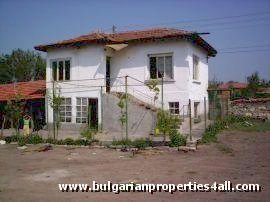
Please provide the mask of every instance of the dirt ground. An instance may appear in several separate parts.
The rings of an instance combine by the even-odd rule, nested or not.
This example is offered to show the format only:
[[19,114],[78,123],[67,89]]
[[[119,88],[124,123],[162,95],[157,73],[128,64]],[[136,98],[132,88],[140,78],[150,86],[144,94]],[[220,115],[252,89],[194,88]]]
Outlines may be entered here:
[[[17,149],[17,145],[0,145],[0,201],[269,201],[270,195],[270,132],[249,132],[227,131],[219,135],[219,143],[215,143],[210,145],[199,145],[197,152],[187,152],[169,151],[168,149],[156,150],[148,150],[136,155],[133,158],[129,153],[125,153],[109,149],[78,148],[74,149],[61,147],[54,147],[52,151],[40,152],[35,151],[36,146],[31,146],[24,152]],[[216,181],[221,183],[225,180],[229,180],[233,183],[259,183],[263,188],[261,192],[246,193],[244,192],[232,192],[228,193],[222,192],[176,192],[172,194],[165,192],[157,192],[153,194],[147,193],[124,193],[116,194],[112,193],[70,192],[60,192],[58,189],[58,183],[90,183],[94,180],[102,184],[108,181],[115,183],[122,183],[132,181],[139,183],[187,183],[190,181],[200,183],[212,183]]]

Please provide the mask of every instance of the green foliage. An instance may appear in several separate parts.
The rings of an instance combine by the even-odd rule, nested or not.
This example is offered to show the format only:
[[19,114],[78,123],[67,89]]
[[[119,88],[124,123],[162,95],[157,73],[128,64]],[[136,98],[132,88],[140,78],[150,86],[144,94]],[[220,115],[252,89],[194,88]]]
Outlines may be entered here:
[[171,130],[177,128],[177,124],[179,124],[179,120],[180,121],[178,117],[168,112],[170,111],[159,110],[157,114],[157,122],[156,126],[164,136],[168,135],[170,131]]
[[57,144],[57,140],[53,138],[49,138],[44,141],[46,143],[53,144]]
[[141,150],[146,148],[147,147],[151,146],[151,141],[147,138],[148,139],[142,138],[138,138],[140,139],[137,139],[133,141],[132,140],[132,144],[131,142],[132,146],[137,147],[135,148],[141,149]]
[[36,144],[43,143],[43,141],[42,137],[41,137],[37,134],[30,134],[30,135],[25,137],[27,144]]
[[170,146],[173,147],[183,146],[186,145],[186,137],[185,137],[179,133],[176,129],[172,130],[171,130],[169,134],[170,140]]
[[4,54],[0,55],[0,83],[9,83],[14,82],[14,78],[17,81],[28,81],[32,80],[45,79],[46,71],[46,63],[45,59],[42,58],[40,54],[33,51],[28,50],[26,51],[19,49],[15,50],[13,50],[11,54]]
[[90,140],[78,139],[74,141],[75,145],[87,146],[88,145],[92,142],[88,141]]
[[18,146],[23,146],[27,144],[27,138],[26,138],[22,136],[18,139]]
[[150,79],[146,84],[146,85],[149,89],[151,91],[155,93],[154,100],[157,100],[158,98],[158,97],[160,90],[158,86],[159,82],[157,79]]
[[131,146],[132,145],[132,141],[129,139],[123,139],[121,140],[114,140],[112,141],[112,145],[124,145]]
[[229,128],[229,126],[235,123],[243,123],[249,120],[250,119],[246,117],[229,115],[230,116],[228,116],[221,120],[218,120],[214,123],[208,126],[208,127],[205,131],[203,135],[201,141],[200,139],[200,143],[205,143],[216,142],[217,140],[217,134],[223,130]]
[[65,139],[64,140],[64,144],[67,145],[75,145],[75,141],[71,138],[67,138]]
[[80,131],[80,135],[84,138],[88,139],[86,140],[91,140],[93,137],[92,130],[87,126],[85,127]]
[[135,147],[139,149],[145,149],[145,148],[150,146],[152,145],[151,141],[147,138],[141,138],[137,139],[133,141],[129,140],[131,139],[114,140],[113,139],[112,145],[122,145],[131,146]]
[[18,132],[19,125],[19,121],[21,114],[23,110],[23,102],[21,102],[21,97],[18,93],[16,96],[7,101],[7,103],[4,108],[4,113],[7,120],[11,122],[13,128],[14,127]]

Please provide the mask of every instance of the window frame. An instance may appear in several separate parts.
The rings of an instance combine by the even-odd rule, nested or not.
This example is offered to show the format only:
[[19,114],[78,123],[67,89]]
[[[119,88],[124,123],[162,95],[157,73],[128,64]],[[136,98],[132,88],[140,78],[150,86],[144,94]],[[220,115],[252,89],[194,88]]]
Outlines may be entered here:
[[[173,53],[160,53],[156,54],[148,54],[148,58],[149,74],[149,78],[152,79],[160,79],[158,80],[162,79],[162,77],[159,77],[158,72],[158,68],[157,61],[158,57],[163,57],[163,78],[165,80],[173,80],[174,78],[174,60]],[[156,78],[152,78],[151,75],[151,58],[156,58],[156,65],[155,70],[156,68]],[[165,58],[169,56],[170,58],[171,56],[171,75],[167,76],[166,73],[166,62]]]
[[[180,106],[179,102],[175,101],[173,102],[168,102],[169,108],[169,112],[173,115],[179,115],[180,113]],[[172,108],[171,105],[171,104],[173,104]],[[178,107],[175,105],[178,104]],[[173,113],[170,111],[173,110]],[[175,112],[178,110],[178,113]]]
[[[192,72],[192,79],[195,81],[199,81],[200,75],[200,59],[197,55],[193,54],[192,61],[193,61],[192,63],[193,67]],[[197,63],[196,67],[195,65]],[[196,61],[196,63],[194,62]]]
[[[70,81],[71,79],[71,58],[69,57],[67,58],[61,58],[53,59],[50,61],[51,73],[51,77],[53,81],[59,81],[57,82],[66,81]],[[59,65],[60,62],[63,62],[63,79],[61,80],[59,80],[59,74],[60,76],[59,68],[60,70]],[[66,79],[66,72],[67,74],[66,67],[66,62],[69,61],[69,79]],[[53,63],[56,62],[56,75],[54,75],[54,72]]]
[[[60,121],[62,123],[71,123],[72,121],[72,98],[70,97],[63,97],[62,99],[64,100],[64,104],[61,102],[63,101],[61,101],[59,113]],[[67,101],[65,100],[70,99],[70,104],[67,104]],[[66,114],[68,113],[69,111],[71,115],[70,116]],[[66,107],[70,107],[70,111],[66,109],[68,108]],[[70,121],[67,121],[67,118],[70,118]],[[63,106],[64,110],[62,111],[61,109]],[[62,120],[63,116],[64,118],[64,121],[62,121]],[[64,113],[64,116],[63,115],[60,114],[63,113]]]
[[[83,124],[88,122],[88,112],[89,102],[89,98],[87,97],[76,97],[76,123]],[[86,99],[86,104],[83,104],[83,99]],[[83,112],[86,112],[86,116],[82,116]],[[83,111],[83,107],[86,107],[86,111]],[[80,99],[80,104],[77,103],[78,99]],[[78,107],[80,107],[80,109],[78,112]],[[85,119],[85,122],[84,122],[81,120]],[[78,113],[80,113],[80,116],[78,116]],[[79,119],[80,121],[78,122],[77,120]]]

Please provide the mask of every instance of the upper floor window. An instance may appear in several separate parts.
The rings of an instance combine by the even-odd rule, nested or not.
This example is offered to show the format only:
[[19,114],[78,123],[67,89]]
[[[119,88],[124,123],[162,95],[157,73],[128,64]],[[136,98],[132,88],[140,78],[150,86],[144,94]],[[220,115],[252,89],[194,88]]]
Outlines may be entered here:
[[53,60],[52,63],[52,77],[54,81],[70,80],[70,59],[60,59],[58,60]]
[[193,80],[199,80],[199,57],[198,57],[195,55],[193,55]]
[[150,78],[153,79],[163,78],[168,79],[172,79],[173,77],[173,68],[172,55],[166,54],[162,55],[161,54],[157,55],[152,55],[149,57],[150,65]]

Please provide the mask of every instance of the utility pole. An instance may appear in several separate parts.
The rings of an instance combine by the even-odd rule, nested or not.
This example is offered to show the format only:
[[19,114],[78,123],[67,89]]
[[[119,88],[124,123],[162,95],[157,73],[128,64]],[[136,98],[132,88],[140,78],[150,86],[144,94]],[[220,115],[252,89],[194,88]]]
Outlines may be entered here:
[[126,74],[125,79],[125,115],[126,129],[126,140],[128,140],[128,97],[127,90],[128,92],[127,85],[127,80],[128,76]]

